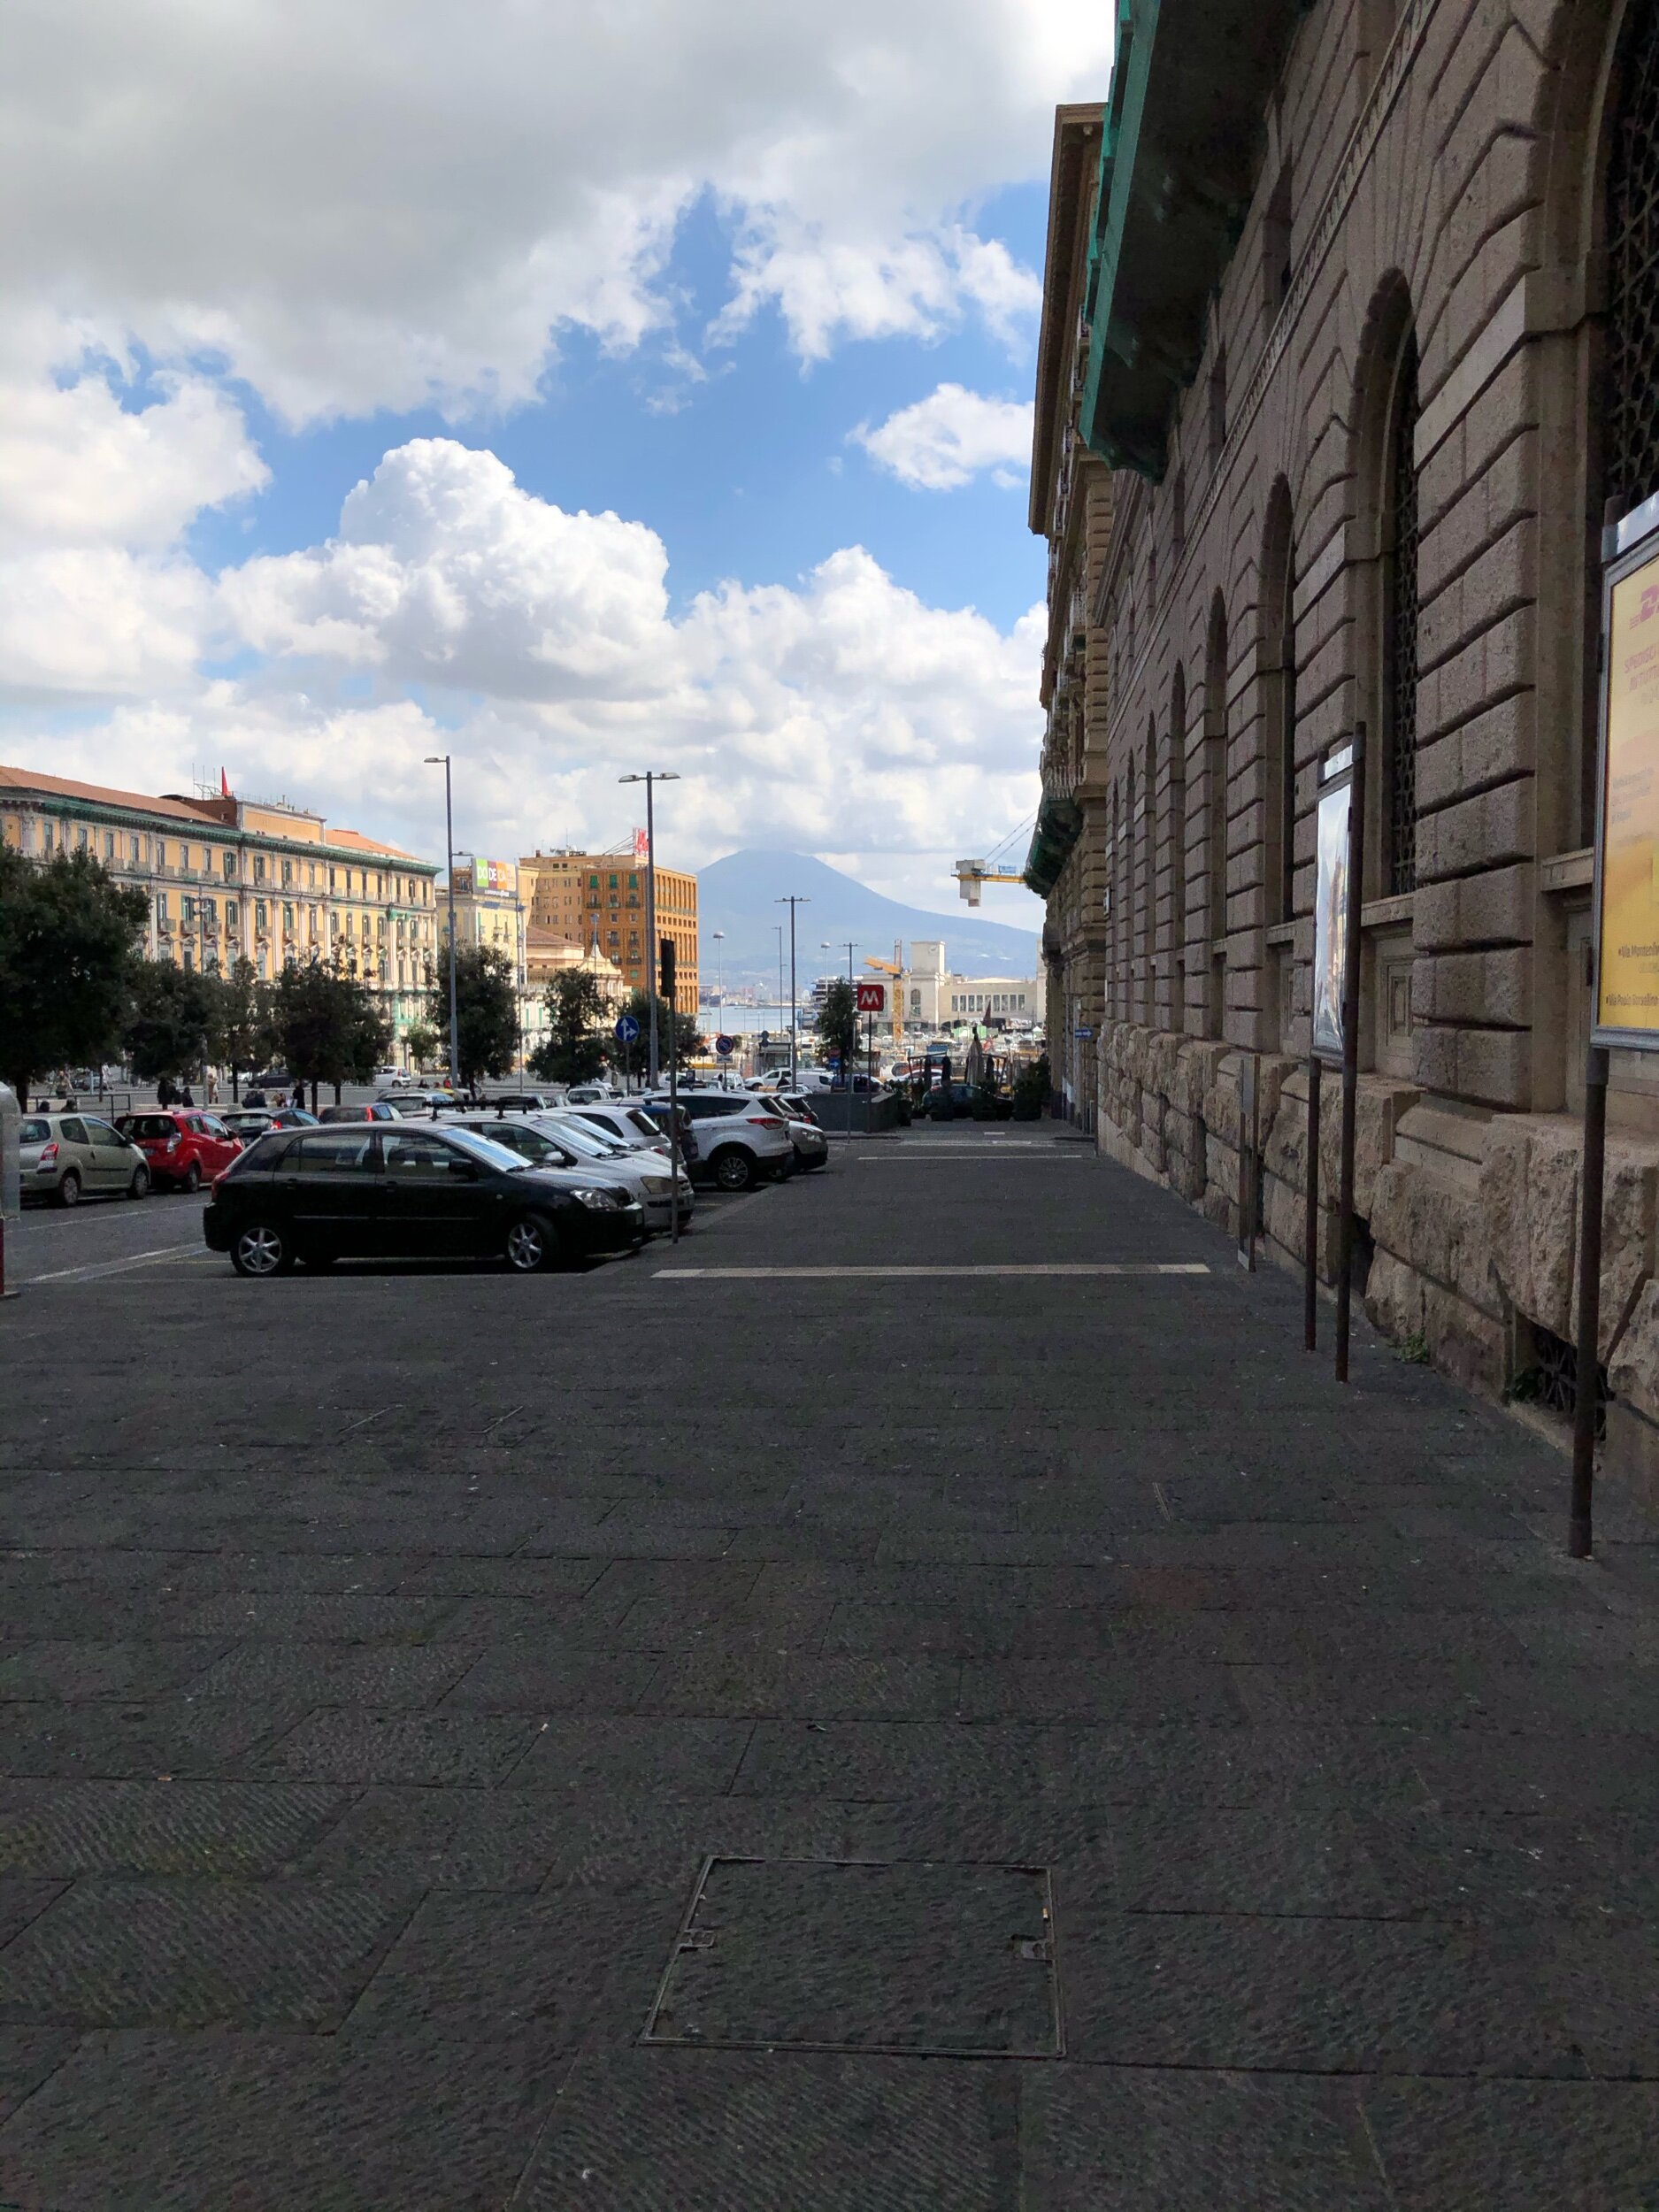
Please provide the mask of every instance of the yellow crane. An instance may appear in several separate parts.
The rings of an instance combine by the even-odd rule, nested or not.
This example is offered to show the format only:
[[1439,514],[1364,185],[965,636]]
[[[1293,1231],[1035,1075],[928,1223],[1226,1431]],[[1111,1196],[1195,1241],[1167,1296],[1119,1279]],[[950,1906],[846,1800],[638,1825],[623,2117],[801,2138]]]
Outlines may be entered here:
[[893,979],[889,993],[892,1041],[896,1052],[902,1050],[903,1037],[903,1016],[902,1003],[902,990],[898,980],[903,972],[900,954],[902,947],[895,943],[894,961],[887,961],[867,956],[864,966]]
[[1004,855],[1007,848],[1032,826],[1033,816],[1000,841],[988,857],[972,857],[957,860],[954,872],[961,896],[971,907],[979,908],[985,883],[1018,885],[1025,882],[1022,871],[1010,868]]

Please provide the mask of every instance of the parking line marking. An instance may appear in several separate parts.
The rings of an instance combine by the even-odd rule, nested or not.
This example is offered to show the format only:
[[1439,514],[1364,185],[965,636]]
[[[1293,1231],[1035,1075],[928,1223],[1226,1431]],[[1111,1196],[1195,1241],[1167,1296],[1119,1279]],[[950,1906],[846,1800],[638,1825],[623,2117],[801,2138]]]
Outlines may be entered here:
[[674,1281],[701,1279],[829,1279],[884,1278],[927,1278],[1207,1276],[1212,1271],[1205,1263],[1037,1263],[703,1267],[656,1270],[653,1279]]
[[88,1279],[127,1271],[155,1262],[174,1258],[182,1254],[189,1254],[197,1258],[211,1258],[217,1256],[198,1244],[191,1243],[165,1248],[159,1248],[120,1259],[21,1278],[19,1286],[26,1287],[42,1283]]

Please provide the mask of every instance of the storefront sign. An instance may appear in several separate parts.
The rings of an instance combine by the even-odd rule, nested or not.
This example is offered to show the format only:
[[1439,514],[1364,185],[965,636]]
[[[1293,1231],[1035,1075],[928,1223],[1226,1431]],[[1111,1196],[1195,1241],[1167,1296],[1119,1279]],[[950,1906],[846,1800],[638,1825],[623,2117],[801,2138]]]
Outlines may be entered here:
[[1659,1049],[1659,556],[1650,538],[1645,547],[1609,567],[1604,593],[1605,667],[1596,855],[1596,1005],[1592,1042]]

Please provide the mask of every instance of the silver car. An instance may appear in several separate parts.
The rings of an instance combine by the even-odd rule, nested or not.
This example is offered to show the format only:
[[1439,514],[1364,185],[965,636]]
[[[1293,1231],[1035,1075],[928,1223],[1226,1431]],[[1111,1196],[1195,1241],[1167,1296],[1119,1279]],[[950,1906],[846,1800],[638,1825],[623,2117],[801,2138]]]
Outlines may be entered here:
[[24,1115],[20,1126],[21,1195],[51,1200],[68,1208],[87,1196],[105,1195],[142,1199],[150,1191],[151,1176],[142,1153],[104,1119],[87,1113],[56,1112]]
[[[626,1191],[642,1206],[647,1232],[664,1233],[672,1228],[673,1187],[666,1161],[653,1154],[626,1154],[607,1146],[596,1129],[564,1127],[553,1114],[489,1114],[446,1118],[445,1126],[466,1129],[518,1151],[536,1164],[579,1171],[598,1183]],[[694,1204],[688,1179],[681,1176],[680,1223],[683,1228]]]
[[788,1121],[788,1131],[795,1153],[797,1168],[804,1171],[826,1166],[828,1155],[828,1138],[812,1113],[809,1101],[803,1094],[782,1092],[764,1094],[776,1105]]

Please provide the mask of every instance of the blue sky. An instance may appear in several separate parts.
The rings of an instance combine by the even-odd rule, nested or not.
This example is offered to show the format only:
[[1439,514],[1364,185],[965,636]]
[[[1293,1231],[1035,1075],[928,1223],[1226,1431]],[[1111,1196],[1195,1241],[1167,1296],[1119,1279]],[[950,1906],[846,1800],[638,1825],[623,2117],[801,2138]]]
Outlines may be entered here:
[[[618,833],[618,772],[653,762],[680,772],[672,830],[693,865],[745,843],[807,849],[910,902],[947,909],[953,857],[992,844],[1034,805],[1043,547],[1026,529],[1025,480],[1053,104],[1104,91],[1110,12],[1086,0],[913,0],[902,17],[870,0],[818,17],[763,0],[632,0],[626,20],[568,0],[363,0],[349,23],[321,0],[230,0],[211,19],[101,0],[92,50],[49,14],[0,101],[0,129],[31,143],[33,225],[0,238],[0,744],[5,757],[142,789],[180,788],[193,770],[305,799],[357,827],[430,850],[434,820],[426,751],[455,751],[466,843],[497,853]],[[112,140],[80,129],[104,100],[127,125]],[[1035,907],[1007,894],[1002,910],[1030,925]]]

